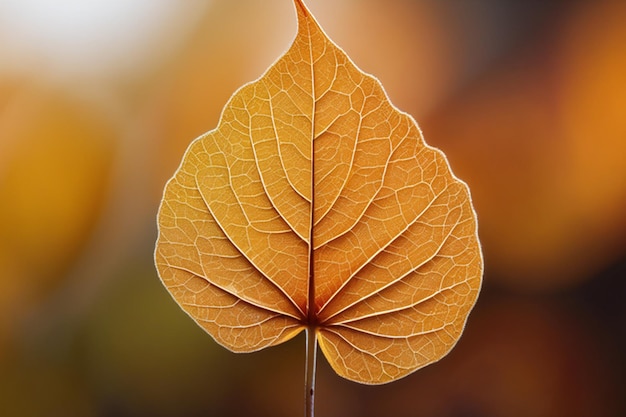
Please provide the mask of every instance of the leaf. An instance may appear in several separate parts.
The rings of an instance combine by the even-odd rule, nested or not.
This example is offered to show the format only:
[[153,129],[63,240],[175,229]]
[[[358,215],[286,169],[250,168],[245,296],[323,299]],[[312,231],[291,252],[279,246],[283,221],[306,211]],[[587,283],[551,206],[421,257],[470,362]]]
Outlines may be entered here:
[[323,353],[338,374],[353,381],[371,384],[390,382],[443,357],[457,342],[481,286],[482,263],[476,220],[467,186],[453,176],[443,153],[426,145],[414,120],[391,105],[378,80],[361,72],[343,51],[330,41],[301,1],[297,0],[298,32],[291,48],[258,80],[246,85],[234,94],[223,111],[218,127],[192,142],[177,172],[167,185],[158,215],[159,233],[155,256],[160,278],[183,309],[220,344],[235,352],[251,352],[284,342],[305,329],[314,329]]

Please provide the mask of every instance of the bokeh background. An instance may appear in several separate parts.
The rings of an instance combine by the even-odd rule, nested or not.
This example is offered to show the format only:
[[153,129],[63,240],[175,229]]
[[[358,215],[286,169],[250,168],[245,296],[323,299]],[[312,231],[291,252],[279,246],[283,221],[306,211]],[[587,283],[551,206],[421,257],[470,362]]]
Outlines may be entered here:
[[[33,1],[0,1],[0,416],[128,416],[295,416],[303,414],[304,337],[255,354],[236,355],[221,348],[177,307],[159,281],[152,260],[156,231],[155,217],[164,184],[174,172],[189,141],[216,125],[221,109],[237,87],[258,77],[289,45],[297,28],[290,0],[187,1],[163,0]],[[483,291],[460,342],[448,358],[386,386],[362,386],[338,378],[320,356],[318,366],[316,411],[320,417],[381,416],[501,417],[626,416],[626,1],[374,0],[308,0],[309,6],[329,35],[366,71],[380,78],[393,103],[416,117],[428,142],[446,152],[457,175],[471,185],[486,261]]]

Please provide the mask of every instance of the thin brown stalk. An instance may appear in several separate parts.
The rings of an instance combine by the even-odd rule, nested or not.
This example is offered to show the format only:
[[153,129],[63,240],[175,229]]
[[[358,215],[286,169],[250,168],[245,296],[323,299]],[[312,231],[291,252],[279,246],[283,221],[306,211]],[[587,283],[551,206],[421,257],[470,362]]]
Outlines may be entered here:
[[305,417],[314,417],[314,403],[315,381],[316,366],[317,344],[316,334],[314,328],[307,328],[306,333],[306,359],[305,382]]

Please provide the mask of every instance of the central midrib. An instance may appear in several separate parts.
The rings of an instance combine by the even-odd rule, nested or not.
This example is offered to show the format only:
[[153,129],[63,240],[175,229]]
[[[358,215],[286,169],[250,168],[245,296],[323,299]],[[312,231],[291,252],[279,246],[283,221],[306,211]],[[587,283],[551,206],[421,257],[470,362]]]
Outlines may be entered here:
[[311,113],[310,151],[311,159],[311,200],[309,216],[310,221],[309,230],[309,253],[308,257],[309,267],[308,294],[307,321],[308,331],[313,333],[317,323],[317,313],[315,310],[315,287],[314,248],[313,239],[314,235],[315,191],[315,154],[314,149],[315,118],[316,110],[315,83],[315,71],[312,46],[311,33],[311,28],[309,22],[304,19],[302,19],[300,24],[306,24],[307,35],[308,39],[310,67],[311,71],[311,98],[312,102]]

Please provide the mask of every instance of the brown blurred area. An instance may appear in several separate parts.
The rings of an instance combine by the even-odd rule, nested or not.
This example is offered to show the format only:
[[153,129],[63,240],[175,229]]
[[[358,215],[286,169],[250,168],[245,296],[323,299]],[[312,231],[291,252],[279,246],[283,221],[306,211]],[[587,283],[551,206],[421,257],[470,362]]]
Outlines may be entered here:
[[[295,33],[295,17],[290,0],[177,2],[170,0],[55,2],[9,0],[0,5],[0,416],[295,416],[303,413],[304,341],[302,337],[255,354],[235,355],[218,346],[178,308],[157,279],[152,257],[156,235],[156,213],[164,184],[173,173],[190,141],[215,126],[227,98],[241,85],[256,78],[288,47]],[[309,6],[327,32],[362,69],[379,77],[395,106],[415,116],[428,142],[447,153],[455,174],[471,186],[485,257],[484,289],[458,346],[443,360],[390,385],[369,387],[341,380],[320,356],[317,383],[317,413],[320,417],[381,416],[502,417],[626,416],[626,2],[616,0],[535,2],[490,0],[446,1],[309,0]]]

